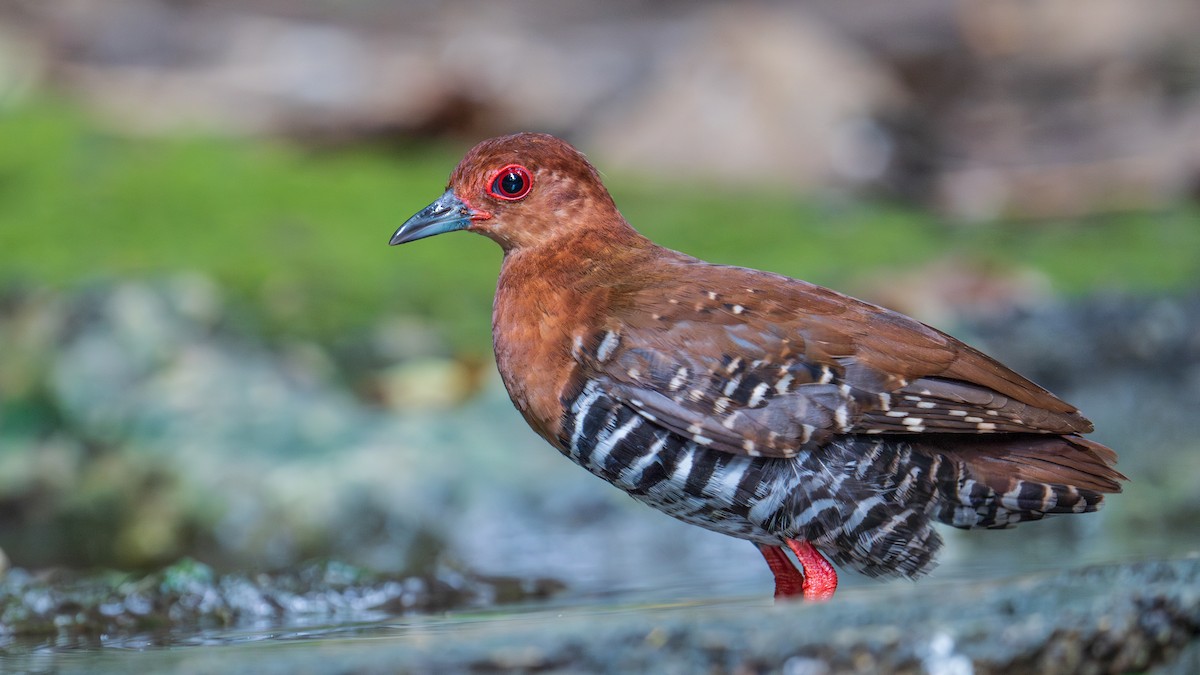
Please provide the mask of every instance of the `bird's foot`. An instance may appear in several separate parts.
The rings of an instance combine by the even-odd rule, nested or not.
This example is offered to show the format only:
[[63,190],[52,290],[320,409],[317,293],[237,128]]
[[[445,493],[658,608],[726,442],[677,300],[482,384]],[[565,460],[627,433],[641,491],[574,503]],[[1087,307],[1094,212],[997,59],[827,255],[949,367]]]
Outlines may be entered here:
[[779,547],[759,544],[758,547],[775,577],[775,599],[781,599],[802,596],[806,577],[796,569],[783,548]]
[[832,598],[838,583],[836,571],[828,561],[808,542],[786,540],[789,547],[796,555],[801,567],[797,570],[782,547],[759,545],[759,549],[775,577],[775,598],[802,598],[807,601],[825,601]]
[[832,599],[838,585],[838,577],[835,569],[828,560],[808,542],[792,540],[785,541],[797,557],[803,572],[802,594],[805,600],[814,601],[826,601]]

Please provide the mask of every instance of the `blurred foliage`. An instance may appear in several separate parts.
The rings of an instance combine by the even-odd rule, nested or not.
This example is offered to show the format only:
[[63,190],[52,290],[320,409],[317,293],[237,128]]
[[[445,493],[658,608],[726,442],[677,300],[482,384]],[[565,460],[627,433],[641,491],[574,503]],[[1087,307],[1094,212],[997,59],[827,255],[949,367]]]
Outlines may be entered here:
[[758,267],[836,287],[854,286],[856,280],[879,269],[917,269],[941,257],[960,256],[976,261],[982,269],[1033,268],[1045,274],[1060,293],[1081,294],[1098,291],[1164,291],[1191,287],[1200,282],[1200,208],[1187,203],[1164,213],[1135,212],[1101,215],[1078,221],[1040,222],[947,223],[907,206],[884,203],[833,202],[821,204],[799,202],[781,194],[738,195],[719,191],[691,195],[683,186],[665,190],[645,185],[629,188],[616,181],[612,190],[628,219],[660,243],[712,261]]
[[112,136],[63,105],[43,104],[6,112],[0,119],[0,272],[1,279],[54,284],[160,274],[182,269],[206,273],[265,313],[269,325],[302,334],[333,335],[349,326],[363,326],[389,311],[432,315],[450,320],[448,335],[458,334],[458,321],[487,314],[498,254],[487,242],[460,236],[452,248],[399,255],[385,241],[404,218],[440,192],[457,151],[418,146],[390,156],[382,151],[320,152],[274,142],[186,138],[166,140],[136,140]]
[[[45,100],[0,112],[0,282],[67,285],[99,279],[157,275],[181,269],[206,273],[262,314],[270,330],[327,339],[365,328],[390,313],[431,317],[454,350],[480,354],[488,351],[490,298],[501,254],[484,238],[461,235],[441,237],[392,251],[385,242],[398,223],[436,197],[463,149],[414,143],[322,150],[274,141],[195,137],[147,140],[117,137],[66,104]],[[760,267],[852,290],[856,276],[881,268],[904,270],[962,251],[990,267],[1040,268],[1062,292],[1097,289],[1162,290],[1193,284],[1200,276],[1200,209],[1186,204],[1171,212],[1118,214],[1077,222],[949,224],[909,208],[879,203],[803,202],[770,187],[750,193],[623,175],[608,179],[616,200],[629,220],[659,242],[714,261]]]

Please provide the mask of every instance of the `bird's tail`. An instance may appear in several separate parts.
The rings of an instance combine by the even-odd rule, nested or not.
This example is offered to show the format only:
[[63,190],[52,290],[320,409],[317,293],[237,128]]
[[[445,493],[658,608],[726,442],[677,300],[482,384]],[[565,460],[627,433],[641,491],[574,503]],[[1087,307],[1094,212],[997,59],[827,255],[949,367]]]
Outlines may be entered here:
[[932,569],[941,540],[930,521],[938,521],[962,528],[1003,528],[1053,514],[1090,512],[1099,509],[1105,494],[1118,492],[1125,477],[1113,468],[1116,453],[1104,446],[1075,435],[1002,434],[973,436],[946,434],[926,434],[919,438],[896,436],[860,437],[854,449],[857,459],[849,470],[864,489],[861,501],[840,529],[831,531],[825,544],[836,562],[847,564],[871,576],[918,576]]
[[932,436],[914,445],[914,454],[928,457],[928,476],[933,482],[931,516],[938,521],[962,528],[1002,528],[1054,514],[1095,512],[1101,505],[1105,494],[1121,492],[1120,482],[1127,478],[1113,468],[1117,457],[1110,448],[1076,435],[1051,435],[1021,434],[969,437]]

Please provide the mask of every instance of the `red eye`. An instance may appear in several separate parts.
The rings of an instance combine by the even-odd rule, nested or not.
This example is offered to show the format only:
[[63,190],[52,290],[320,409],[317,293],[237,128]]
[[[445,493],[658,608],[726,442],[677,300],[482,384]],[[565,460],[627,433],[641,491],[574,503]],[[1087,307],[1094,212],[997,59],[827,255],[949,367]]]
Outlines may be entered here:
[[497,172],[492,181],[489,192],[494,197],[508,201],[515,201],[524,198],[531,190],[533,181],[530,173],[525,167],[518,165],[508,165]]

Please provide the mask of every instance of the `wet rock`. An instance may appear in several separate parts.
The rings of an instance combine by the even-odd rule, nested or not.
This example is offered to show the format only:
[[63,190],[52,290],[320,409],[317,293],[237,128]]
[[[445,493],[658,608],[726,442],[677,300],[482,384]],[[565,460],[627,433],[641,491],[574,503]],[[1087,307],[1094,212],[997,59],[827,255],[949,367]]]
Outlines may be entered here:
[[1200,560],[1189,559],[1084,568],[984,585],[964,583],[881,594],[864,594],[819,606],[788,604],[753,609],[712,607],[692,612],[620,616],[616,621],[593,617],[571,619],[533,634],[519,628],[448,656],[437,654],[438,644],[407,654],[410,669],[503,670],[519,659],[522,668],[553,672],[590,671],[659,672],[905,672],[950,673],[1126,672],[1170,664],[1200,639]]
[[383,575],[339,562],[308,563],[290,571],[254,574],[240,573],[220,574],[195,560],[183,560],[163,570],[142,576],[113,573],[84,574],[61,571],[34,573],[21,569],[10,570],[0,582],[0,635],[28,638],[48,635],[125,637],[151,631],[181,633],[205,629],[268,624],[279,627],[317,621],[362,621],[390,616],[545,599],[562,589],[560,583],[550,580],[482,576],[446,568],[429,575]]

